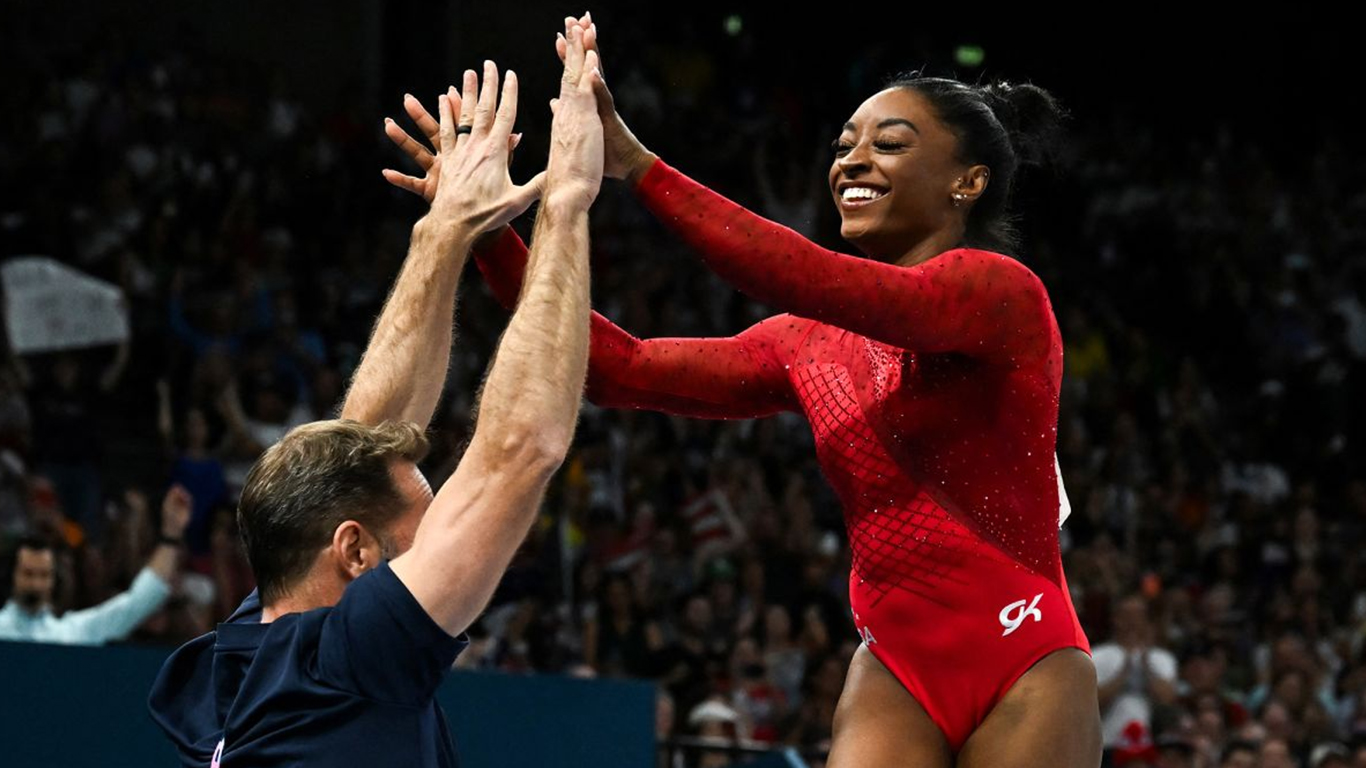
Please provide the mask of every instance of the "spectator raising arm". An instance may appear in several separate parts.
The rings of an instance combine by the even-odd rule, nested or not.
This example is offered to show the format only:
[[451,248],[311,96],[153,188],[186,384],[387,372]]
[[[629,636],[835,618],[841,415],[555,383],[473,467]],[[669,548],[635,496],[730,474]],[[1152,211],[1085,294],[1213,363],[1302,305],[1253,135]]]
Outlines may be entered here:
[[182,486],[173,486],[164,497],[157,545],[146,564],[127,591],[91,608],[66,614],[62,619],[71,624],[71,631],[87,638],[86,642],[103,643],[124,638],[164,604],[171,592],[173,582],[179,569],[183,550],[183,536],[192,512],[192,497]]
[[0,612],[0,639],[80,645],[98,645],[125,637],[162,606],[172,591],[172,582],[179,568],[184,530],[191,515],[192,499],[183,487],[173,486],[165,497],[158,544],[143,569],[137,574],[128,590],[93,607],[54,616],[52,612],[54,561],[51,545],[39,542],[22,542],[16,555],[15,594]]

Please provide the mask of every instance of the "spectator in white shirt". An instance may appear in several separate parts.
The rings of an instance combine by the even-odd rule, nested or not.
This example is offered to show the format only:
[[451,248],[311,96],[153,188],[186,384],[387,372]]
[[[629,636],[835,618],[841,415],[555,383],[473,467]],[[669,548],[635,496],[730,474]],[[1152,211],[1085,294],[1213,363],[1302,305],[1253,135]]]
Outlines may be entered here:
[[56,616],[53,611],[55,554],[51,544],[36,538],[24,538],[16,549],[11,598],[0,611],[0,639],[78,645],[99,645],[124,638],[164,604],[171,592],[171,582],[179,566],[183,544],[183,534],[191,513],[191,497],[183,487],[173,486],[163,501],[160,537],[155,550],[128,590],[98,605]]
[[1114,609],[1114,636],[1111,641],[1094,647],[1092,653],[1097,672],[1104,744],[1108,750],[1118,745],[1130,723],[1137,721],[1149,736],[1152,731],[1152,712],[1154,705],[1171,705],[1177,698],[1177,662],[1173,654],[1162,648],[1154,646],[1154,632],[1149,617],[1147,600],[1141,595],[1135,594],[1122,599]]

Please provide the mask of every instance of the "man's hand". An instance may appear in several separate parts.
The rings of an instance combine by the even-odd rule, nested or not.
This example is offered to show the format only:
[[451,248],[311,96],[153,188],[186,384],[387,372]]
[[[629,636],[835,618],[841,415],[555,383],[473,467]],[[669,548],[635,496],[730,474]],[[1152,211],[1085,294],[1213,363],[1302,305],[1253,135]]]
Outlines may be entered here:
[[390,183],[420,195],[433,206],[429,216],[436,221],[465,227],[476,234],[495,230],[525,211],[540,196],[545,174],[539,174],[523,186],[514,185],[508,172],[508,157],[517,140],[510,134],[517,110],[517,79],[515,73],[508,71],[500,103],[498,96],[499,74],[493,62],[485,62],[482,93],[474,71],[465,71],[462,96],[452,87],[438,99],[439,123],[412,96],[405,97],[405,109],[434,146],[436,152],[430,152],[391,120],[386,120],[385,133],[426,172],[422,179],[387,169],[382,173]]
[[430,422],[446,378],[453,336],[452,321],[460,272],[473,242],[483,233],[498,230],[527,209],[541,193],[543,173],[521,187],[512,183],[507,168],[517,104],[517,78],[508,71],[500,105],[498,97],[498,72],[493,62],[485,62],[483,94],[476,93],[479,83],[474,71],[465,71],[462,96],[452,87],[438,99],[439,123],[410,98],[407,109],[435,144],[436,153],[427,152],[389,120],[386,132],[427,171],[422,179],[390,171],[384,173],[389,182],[423,196],[432,205],[427,215],[414,226],[409,255],[380,316],[342,408],[341,416],[373,425],[390,418],[411,421],[425,429]]
[[[580,405],[587,366],[589,321],[588,208],[596,196],[602,179],[603,138],[591,88],[597,57],[584,49],[581,30],[571,34],[554,122],[544,201],[538,211],[522,296],[495,353],[479,402],[477,422],[469,446],[450,480],[440,488],[418,528],[411,547],[391,562],[393,571],[431,618],[453,636],[463,632],[485,607],[506,567],[534,520],[548,482],[569,451]],[[432,205],[435,213],[444,190],[439,190]],[[443,131],[442,150],[452,137]],[[500,145],[495,133],[489,151]]]
[[546,191],[547,204],[563,204],[573,210],[586,210],[597,196],[603,175],[604,149],[603,127],[598,115],[594,93],[595,83],[600,81],[597,52],[586,49],[584,42],[585,33],[577,24],[567,25],[567,42],[560,96],[552,101],[554,116],[552,123],[551,147],[547,170]]
[[[418,195],[430,204],[435,195],[438,185],[440,170],[436,155],[426,144],[416,139],[391,118],[385,118],[385,133],[391,141],[423,170],[425,175],[420,178],[391,169],[383,169],[382,173],[385,179],[395,186]],[[404,109],[423,137],[439,152],[441,145],[440,127],[438,122],[415,96],[404,94]],[[522,133],[512,133],[509,139],[509,162],[522,137]]]
[[169,489],[164,498],[162,508],[161,533],[163,537],[171,539],[181,539],[190,520],[192,509],[192,496],[183,486],[176,484]]
[[[604,176],[611,178],[625,180],[632,185],[636,184],[657,159],[632,133],[616,109],[614,99],[603,78],[596,24],[592,20],[591,15],[586,13],[582,18],[565,17],[566,35],[575,27],[582,31],[585,49],[599,56],[598,73],[593,82],[594,93],[597,101],[597,110],[603,126],[605,146],[604,159]],[[561,59],[565,59],[568,49],[568,37],[557,38],[557,51]]]

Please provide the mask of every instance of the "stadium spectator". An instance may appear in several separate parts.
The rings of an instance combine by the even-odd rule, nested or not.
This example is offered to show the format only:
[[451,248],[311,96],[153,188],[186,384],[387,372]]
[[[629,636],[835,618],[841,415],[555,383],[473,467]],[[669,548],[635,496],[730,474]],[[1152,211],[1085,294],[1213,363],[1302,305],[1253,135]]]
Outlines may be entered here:
[[1113,639],[1092,649],[1100,692],[1104,744],[1107,749],[1117,749],[1135,740],[1129,729],[1136,723],[1145,738],[1152,733],[1154,708],[1172,704],[1176,699],[1177,665],[1175,657],[1168,651],[1154,645],[1154,631],[1148,616],[1148,603],[1141,594],[1132,594],[1120,601],[1115,609]]
[[12,596],[0,612],[0,639],[79,645],[99,645],[124,638],[161,606],[171,594],[183,547],[183,535],[191,513],[192,500],[185,489],[175,486],[166,494],[162,507],[161,535],[157,547],[128,590],[96,606],[55,616],[53,610],[55,567],[54,545],[37,538],[21,539],[15,553]]

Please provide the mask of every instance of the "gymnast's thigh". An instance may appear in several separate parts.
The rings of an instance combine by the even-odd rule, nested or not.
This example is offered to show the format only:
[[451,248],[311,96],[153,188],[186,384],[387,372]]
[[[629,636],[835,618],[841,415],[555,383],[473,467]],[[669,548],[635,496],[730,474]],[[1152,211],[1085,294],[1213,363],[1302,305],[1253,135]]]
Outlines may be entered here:
[[863,645],[854,654],[835,715],[831,754],[826,768],[948,768],[953,765],[952,755],[945,737],[921,705],[892,673]]
[[1095,668],[1089,655],[1077,648],[1063,648],[1043,657],[1016,681],[967,740],[959,753],[956,765],[960,768],[1095,768],[1100,765],[1102,744]]

